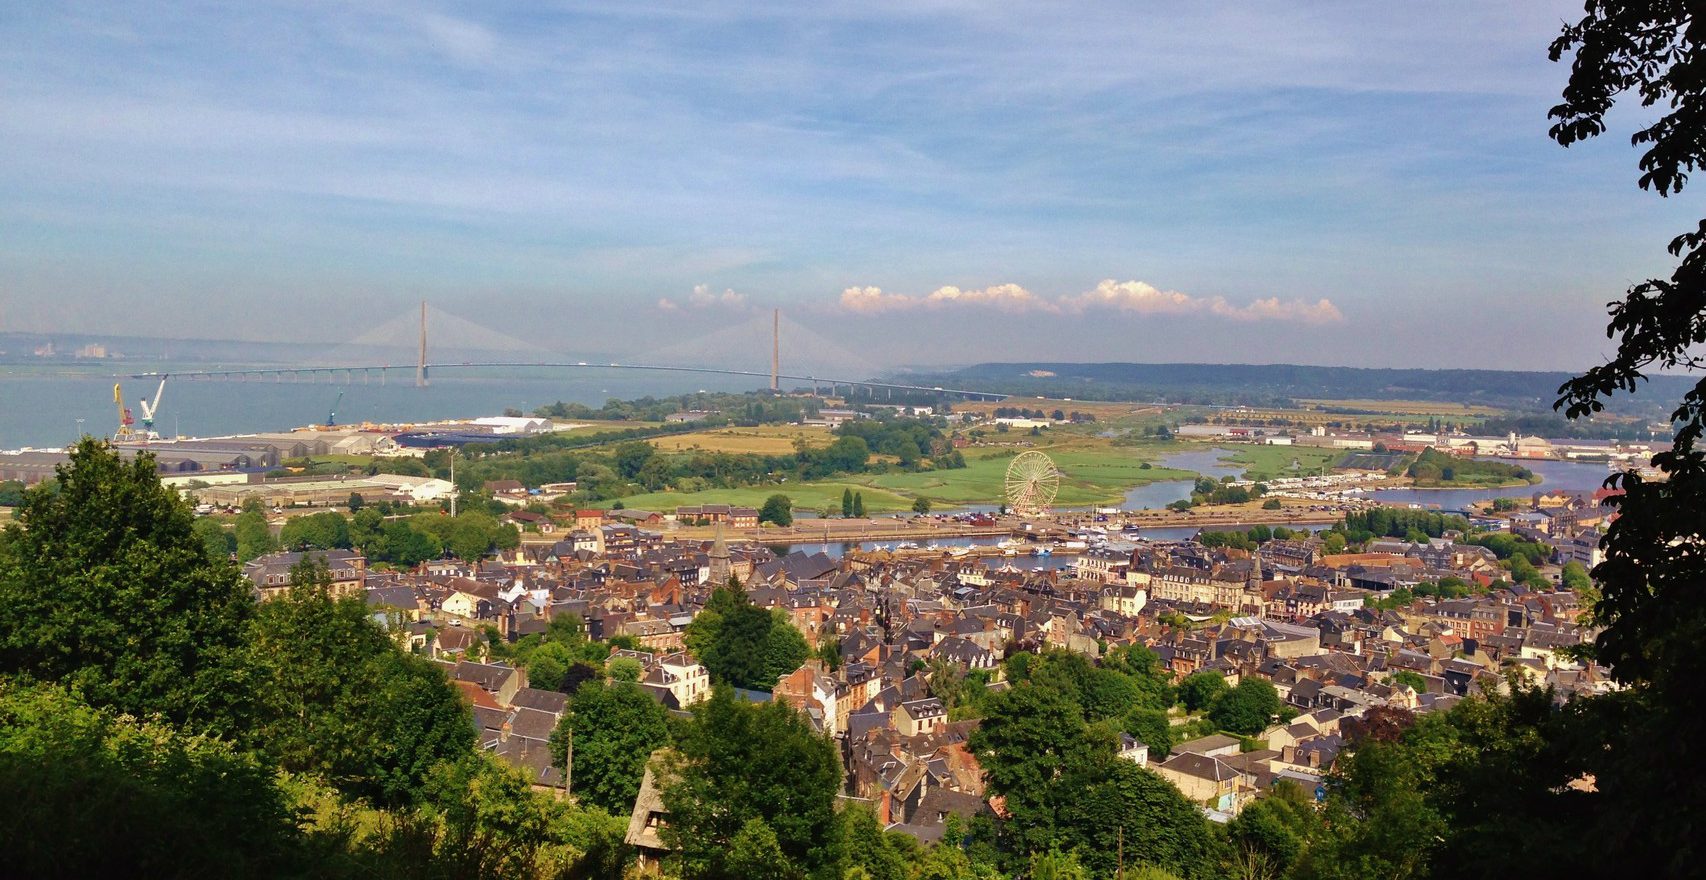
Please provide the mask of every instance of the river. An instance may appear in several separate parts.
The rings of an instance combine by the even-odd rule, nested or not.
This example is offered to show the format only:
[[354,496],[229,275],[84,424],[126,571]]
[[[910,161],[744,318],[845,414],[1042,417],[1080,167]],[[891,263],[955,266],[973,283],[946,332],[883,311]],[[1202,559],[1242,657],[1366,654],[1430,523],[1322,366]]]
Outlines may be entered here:
[[[1541,490],[1592,492],[1600,487],[1609,473],[1604,464],[1548,460],[1526,460],[1520,463],[1542,478],[1538,484],[1496,489],[1380,489],[1366,497],[1385,503],[1405,505],[1415,504],[1443,509],[1463,509],[1473,502],[1498,497],[1526,498]],[[1194,488],[1194,481],[1163,481],[1128,490],[1120,507],[1125,510],[1159,509],[1174,501],[1188,498]],[[1240,476],[1243,466],[1219,460],[1230,451],[1218,448],[1176,453],[1161,459],[1160,466],[1194,471],[1217,479],[1225,475]]]
[[[324,422],[340,391],[345,392],[337,411],[339,424],[412,422],[497,415],[508,407],[526,411],[560,400],[598,406],[610,398],[664,397],[697,391],[741,391],[755,388],[752,378],[709,376],[687,379],[673,374],[558,372],[535,370],[508,375],[456,373],[433,377],[428,388],[414,388],[412,375],[392,375],[388,384],[343,383],[309,382],[169,380],[154,429],[163,435],[215,436],[280,430]],[[112,399],[113,378],[94,371],[54,372],[26,367],[0,366],[0,449],[63,446],[80,432],[110,437],[118,418]],[[140,419],[139,398],[154,396],[158,381],[122,379],[126,403]]]
[[1473,502],[1499,497],[1528,498],[1540,490],[1559,491],[1592,492],[1600,488],[1610,472],[1605,464],[1549,460],[1525,460],[1519,463],[1543,479],[1538,484],[1497,489],[1386,489],[1373,492],[1367,497],[1383,503],[1408,505],[1413,504],[1448,510],[1464,509]]

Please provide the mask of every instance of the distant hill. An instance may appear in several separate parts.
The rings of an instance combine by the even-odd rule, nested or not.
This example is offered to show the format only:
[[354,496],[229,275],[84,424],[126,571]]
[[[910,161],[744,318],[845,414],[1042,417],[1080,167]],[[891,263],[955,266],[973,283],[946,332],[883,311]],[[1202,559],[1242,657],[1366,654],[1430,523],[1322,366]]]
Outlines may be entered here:
[[[1299,399],[1358,400],[1433,400],[1482,404],[1533,411],[1549,410],[1570,373],[1453,369],[1361,368],[1286,364],[1092,363],[1035,362],[1031,363],[984,363],[937,373],[909,375],[911,379],[1012,393],[1088,399],[1168,400],[1172,402],[1272,404]],[[1654,376],[1632,404],[1643,409],[1670,408],[1696,381],[1683,376]]]

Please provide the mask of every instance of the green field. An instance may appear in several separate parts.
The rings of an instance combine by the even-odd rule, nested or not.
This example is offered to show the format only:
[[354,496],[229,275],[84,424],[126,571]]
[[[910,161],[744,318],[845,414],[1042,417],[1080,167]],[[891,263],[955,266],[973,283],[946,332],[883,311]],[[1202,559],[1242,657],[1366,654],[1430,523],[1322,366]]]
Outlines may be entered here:
[[[628,508],[671,514],[680,505],[725,504],[758,508],[773,494],[783,494],[789,497],[796,509],[820,510],[829,505],[839,512],[843,489],[863,493],[866,511],[873,513],[892,512],[910,510],[913,499],[867,486],[839,481],[823,481],[800,484],[786,484],[726,489],[712,489],[695,492],[658,492],[626,497],[620,500]],[[612,502],[600,502],[597,506],[608,507]]]
[[[787,494],[798,508],[819,509],[828,506],[839,509],[842,491],[847,488],[863,493],[866,510],[876,513],[910,510],[913,500],[923,496],[944,507],[979,504],[994,505],[1002,503],[1006,468],[1013,457],[1025,450],[1016,448],[986,449],[966,449],[967,468],[946,470],[845,476],[833,480],[733,489],[713,489],[689,493],[659,492],[622,498],[626,507],[666,512],[679,505],[723,503],[757,507],[773,493]],[[1037,446],[1054,460],[1063,475],[1056,505],[1081,506],[1118,503],[1126,489],[1158,481],[1193,479],[1194,472],[1159,467],[1143,468],[1144,463],[1180,449],[1178,444],[1115,447],[1103,440],[1063,436],[1058,446]]]
[[[1344,450],[1293,446],[1265,446],[1243,445],[1230,450],[1223,460],[1243,465],[1246,469],[1244,478],[1255,480],[1270,479],[1278,477],[1319,474],[1324,466],[1329,469],[1344,455]],[[1295,461],[1299,463],[1301,470],[1294,470],[1291,465]]]
[[[1158,481],[1192,479],[1194,472],[1156,467],[1142,468],[1147,460],[1160,457],[1160,448],[1118,447],[1104,443],[1038,448],[1050,456],[1063,476],[1055,503],[1059,506],[1079,506],[1115,503],[1123,499],[1125,489]],[[894,473],[855,477],[851,480],[913,497],[923,496],[947,504],[999,504],[1003,499],[1006,469],[1012,458],[1024,450],[968,450],[967,468],[913,473]]]

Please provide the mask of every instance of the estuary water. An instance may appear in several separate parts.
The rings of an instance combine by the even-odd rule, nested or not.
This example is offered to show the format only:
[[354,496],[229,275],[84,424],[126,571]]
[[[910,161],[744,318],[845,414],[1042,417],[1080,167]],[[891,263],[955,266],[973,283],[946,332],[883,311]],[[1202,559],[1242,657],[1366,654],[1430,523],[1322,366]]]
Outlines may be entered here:
[[[664,397],[699,391],[740,391],[755,388],[753,378],[611,371],[536,371],[502,375],[445,371],[424,388],[413,387],[413,375],[392,374],[383,386],[376,375],[365,385],[359,372],[352,382],[319,380],[294,382],[257,379],[246,381],[168,380],[154,429],[162,435],[218,436],[238,433],[275,431],[324,422],[336,401],[338,424],[411,422],[496,415],[508,407],[528,412],[559,400],[596,406],[611,398]],[[93,370],[51,372],[35,368],[0,366],[0,449],[64,446],[82,433],[109,437],[118,425],[111,387],[121,381],[126,403],[140,419],[139,398],[154,396],[158,380],[121,379]]]

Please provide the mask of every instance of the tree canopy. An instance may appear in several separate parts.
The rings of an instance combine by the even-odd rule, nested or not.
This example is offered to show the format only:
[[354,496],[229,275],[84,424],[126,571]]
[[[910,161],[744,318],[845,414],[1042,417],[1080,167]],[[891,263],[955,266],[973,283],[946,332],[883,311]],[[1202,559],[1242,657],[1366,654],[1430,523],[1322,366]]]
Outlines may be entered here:
[[619,681],[608,685],[598,680],[585,682],[574,692],[550,742],[554,764],[563,767],[571,736],[574,750],[573,777],[575,796],[617,814],[631,809],[639,789],[647,761],[653,751],[668,744],[669,734],[665,709],[634,683]]
[[780,609],[774,612],[753,606],[745,593],[737,588],[722,587],[715,590],[704,608],[688,626],[684,636],[686,646],[706,669],[715,683],[762,690],[771,690],[779,678],[794,671],[808,658],[810,651],[803,637]]
[[839,753],[829,739],[814,731],[804,716],[780,702],[754,704],[738,701],[728,687],[718,686],[711,697],[694,705],[691,719],[678,730],[676,752],[665,760],[663,798],[671,818],[664,837],[675,849],[684,878],[739,876],[739,854],[730,852],[739,841],[748,859],[763,854],[764,863],[776,868],[779,851],[782,872],[811,871],[840,863],[834,803],[842,779]]
[[143,452],[127,463],[108,445],[86,438],[73,449],[69,462],[58,469],[57,491],[39,487],[28,492],[14,522],[0,535],[0,672],[26,679],[61,682],[77,689],[90,703],[143,717],[155,715],[202,730],[233,732],[245,695],[241,648],[254,607],[250,586],[226,557],[210,558],[208,543],[195,532],[188,504],[158,481],[152,456]]

